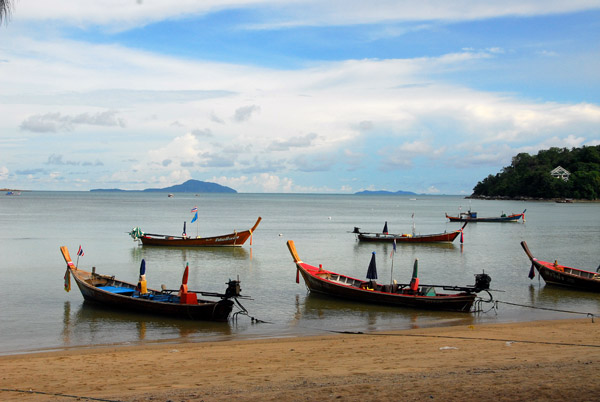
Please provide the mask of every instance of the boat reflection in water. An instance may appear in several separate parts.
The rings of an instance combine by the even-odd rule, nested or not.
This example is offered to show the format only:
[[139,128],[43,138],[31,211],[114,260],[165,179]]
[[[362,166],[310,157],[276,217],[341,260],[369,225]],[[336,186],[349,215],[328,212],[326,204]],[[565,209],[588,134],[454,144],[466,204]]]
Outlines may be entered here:
[[[581,304],[582,299],[588,302],[593,301],[600,309],[600,294],[594,293],[586,293],[579,290],[565,287],[548,286],[543,284],[543,281],[540,285],[534,284],[529,285],[529,294],[531,306],[543,306],[546,308],[550,308],[559,310],[564,308],[565,305],[573,306],[574,305]],[[577,310],[577,308],[569,308],[569,310]],[[595,311],[589,311],[596,314],[597,310]]]
[[[366,304],[342,299],[338,299],[316,293],[310,292],[304,297],[296,295],[296,306],[295,321],[298,326],[303,321],[315,322],[315,320],[322,321],[324,325],[324,331],[330,331],[334,327],[336,332],[369,332],[380,331],[384,328],[397,330],[447,326],[452,325],[473,325],[476,319],[474,315],[466,314],[461,312],[435,311],[407,308],[399,309],[392,306]],[[397,327],[389,324],[393,322],[398,322]],[[349,315],[353,320],[348,320]]]
[[149,342],[156,342],[168,340],[190,342],[228,340],[232,334],[232,325],[236,325],[235,322],[211,322],[182,320],[159,316],[116,311],[97,304],[84,301],[74,312],[70,302],[64,302],[64,310],[62,335],[64,346],[68,347],[104,344],[133,344]]
[[252,248],[248,249],[236,247],[204,247],[200,248],[178,247],[155,247],[145,248],[137,246],[131,248],[131,253],[132,261],[139,261],[144,258],[158,263],[162,261],[168,261],[172,262],[177,260],[181,261],[181,265],[185,265],[186,262],[200,258],[204,260],[222,259],[224,256],[228,259],[242,261],[247,260],[252,258]]

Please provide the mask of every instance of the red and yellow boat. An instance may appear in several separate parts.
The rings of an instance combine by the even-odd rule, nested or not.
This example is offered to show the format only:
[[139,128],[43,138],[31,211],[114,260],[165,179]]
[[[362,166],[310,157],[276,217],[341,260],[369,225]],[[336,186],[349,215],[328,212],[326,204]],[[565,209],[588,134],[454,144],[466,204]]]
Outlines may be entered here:
[[[61,246],[61,251],[67,266],[67,271],[65,275],[65,290],[70,291],[70,277],[73,277],[85,301],[111,308],[136,312],[195,320],[212,321],[227,321],[237,298],[242,298],[239,280],[230,280],[224,294],[188,290],[187,284],[189,268],[186,267],[179,290],[158,290],[147,288],[145,276],[145,263],[143,259],[140,269],[140,276],[138,285],[118,280],[113,276],[97,274],[94,268],[89,272],[78,268],[72,261],[67,247]],[[216,300],[205,299],[197,296],[212,297]]]
[[287,245],[297,268],[297,275],[296,282],[301,274],[308,289],[312,292],[359,302],[390,305],[400,307],[416,308],[420,309],[470,312],[479,292],[488,290],[491,279],[486,273],[476,274],[476,282],[474,286],[465,286],[427,285],[419,284],[419,279],[417,275],[418,260],[415,260],[412,280],[407,284],[379,284],[375,281],[377,277],[373,254],[367,275],[368,280],[363,280],[336,273],[325,269],[321,266],[317,267],[303,262],[298,256],[294,242],[290,240]]
[[529,249],[526,242],[522,240],[521,245],[530,260],[532,265],[529,275],[531,280],[535,275],[534,269],[538,271],[540,275],[547,284],[569,287],[582,290],[600,292],[600,273],[581,269],[574,268],[558,264],[558,261],[550,262],[542,261],[535,258]]
[[167,235],[147,233],[143,232],[139,227],[134,228],[129,234],[135,240],[140,240],[143,245],[152,246],[187,247],[241,247],[252,235],[261,221],[261,217],[259,217],[252,228],[242,231],[234,231],[228,234],[209,237],[200,237]]

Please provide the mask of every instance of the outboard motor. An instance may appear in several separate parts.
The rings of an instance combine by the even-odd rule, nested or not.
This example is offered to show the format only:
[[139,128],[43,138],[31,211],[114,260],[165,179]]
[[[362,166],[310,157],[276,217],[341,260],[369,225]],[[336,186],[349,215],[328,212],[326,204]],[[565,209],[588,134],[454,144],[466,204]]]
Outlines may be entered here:
[[475,277],[475,282],[474,291],[477,292],[483,291],[485,290],[489,290],[491,281],[491,277],[487,274],[484,273],[480,274],[476,274]]
[[225,294],[225,298],[230,298],[237,297],[241,296],[241,290],[240,281],[238,280],[229,280],[227,290],[226,288]]

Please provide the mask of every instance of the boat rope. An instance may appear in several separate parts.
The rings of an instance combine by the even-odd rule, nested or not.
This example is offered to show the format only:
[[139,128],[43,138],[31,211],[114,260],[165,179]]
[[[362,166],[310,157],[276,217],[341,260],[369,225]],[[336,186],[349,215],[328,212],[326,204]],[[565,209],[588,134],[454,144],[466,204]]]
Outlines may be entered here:
[[498,300],[495,301],[496,309],[498,304],[505,304],[520,307],[535,309],[551,311],[567,313],[574,314],[587,315],[585,316],[591,318],[592,324],[594,321],[595,315],[592,313],[567,310],[558,309],[528,305],[508,302]]
[[[487,313],[492,310],[496,310],[496,304],[492,294],[487,290],[483,290],[489,295],[489,299],[484,299],[480,297],[479,297],[475,300],[473,312],[476,313]],[[491,303],[492,305],[489,309],[485,310],[483,308],[483,304],[486,303]]]
[[251,320],[252,323],[262,323],[273,324],[273,323],[258,319],[252,316],[250,316],[248,310],[240,303],[238,299],[234,297],[233,299],[240,309],[241,310],[236,312],[232,315],[232,319],[237,322],[238,315],[243,315],[248,316]]
[[[322,329],[318,329],[325,332],[340,334],[342,334],[376,336],[387,336],[410,337],[417,337],[421,338],[425,337],[430,338],[453,339],[469,340],[490,341],[517,343],[540,344],[562,346],[570,346],[585,347],[600,348],[600,344],[582,344],[562,342],[557,342],[533,340],[525,340],[511,339],[497,338],[477,337],[442,335],[419,334],[397,333],[390,334],[390,333],[367,332],[357,331],[342,331]],[[311,328],[316,330],[317,328]]]
[[71,398],[82,400],[88,400],[108,402],[122,402],[121,400],[117,400],[100,398],[91,397],[76,395],[72,395],[60,393],[54,393],[39,391],[31,390],[12,389],[4,388],[0,388],[0,391],[9,392],[13,392],[29,394],[36,394],[54,396],[62,397]]

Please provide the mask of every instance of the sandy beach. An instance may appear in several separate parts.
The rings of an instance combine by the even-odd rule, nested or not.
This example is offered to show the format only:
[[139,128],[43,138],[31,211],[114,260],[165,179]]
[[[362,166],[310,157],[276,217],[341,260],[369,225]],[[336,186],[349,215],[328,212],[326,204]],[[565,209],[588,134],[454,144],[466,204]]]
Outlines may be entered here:
[[474,400],[528,401],[558,399],[574,401],[590,401],[599,399],[600,383],[597,379],[600,362],[599,323],[588,319],[564,320],[473,326],[458,326],[363,334],[337,334],[309,337],[197,343],[162,343],[140,346],[119,346],[87,348],[0,357],[1,379],[0,399],[4,401],[91,400],[118,401],[313,401],[344,400],[348,401],[423,400],[457,401]]

